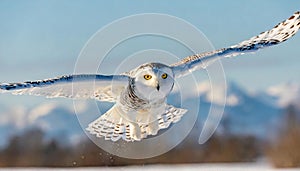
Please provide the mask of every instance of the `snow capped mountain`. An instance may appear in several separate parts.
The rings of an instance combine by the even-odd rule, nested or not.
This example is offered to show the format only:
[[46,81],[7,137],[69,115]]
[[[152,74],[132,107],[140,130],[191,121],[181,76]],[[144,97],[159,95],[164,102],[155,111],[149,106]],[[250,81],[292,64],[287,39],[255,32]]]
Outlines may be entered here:
[[[253,135],[262,138],[273,138],[267,136],[273,136],[274,132],[273,131],[280,125],[280,121],[283,117],[282,113],[287,105],[293,102],[300,96],[300,92],[294,84],[291,90],[286,90],[282,87],[276,89],[272,87],[265,92],[251,93],[241,87],[237,84],[232,82],[228,83],[227,87],[217,86],[214,86],[213,91],[209,82],[202,82],[198,87],[201,100],[201,106],[199,115],[203,115],[198,122],[202,125],[207,116],[211,104],[222,105],[222,99],[226,94],[226,101],[221,123],[218,127],[219,130],[230,132],[234,134],[240,134]],[[214,97],[212,100],[212,93],[216,93]],[[272,89],[273,94],[269,94]],[[284,103],[286,105],[280,105]]]
[[[79,138],[83,136],[83,131],[74,112],[74,111],[68,109],[62,106],[56,105],[58,106],[41,106],[38,108],[45,107],[46,110],[39,115],[33,120],[30,120],[33,127],[36,127],[41,129],[45,132],[47,133],[46,139],[54,139],[59,140],[60,143],[68,144],[71,143],[75,144],[81,139]],[[34,113],[36,112],[36,108],[35,111],[31,111]],[[37,116],[35,115],[30,115],[33,116]],[[32,119],[33,117],[29,118]]]
[[[250,92],[233,82],[228,82],[227,87],[219,86],[214,86],[213,92],[210,83],[208,81],[198,84],[198,91],[203,101],[219,104],[221,103],[217,100],[222,98],[222,96],[226,95],[226,106],[235,106],[242,105],[247,106],[245,100],[253,99],[259,103],[263,103],[266,105],[270,105],[276,108],[285,108],[290,105],[300,106],[300,84],[295,83],[291,82],[272,86],[263,91],[254,92]],[[212,93],[217,93],[215,100],[212,99]]]
[[[226,101],[225,105],[228,106],[235,106],[243,102],[243,98],[244,96],[248,96],[247,92],[241,88],[236,84],[232,82],[224,86],[222,85],[215,85],[212,87],[208,81],[204,82],[203,82],[198,85],[198,91],[203,100],[207,102],[211,102],[216,104],[220,104],[220,106],[223,102],[223,97],[226,96]],[[211,97],[215,97],[214,99]],[[212,95],[215,94],[214,96]]]
[[54,139],[58,140],[61,144],[77,143],[78,141],[84,134],[79,124],[76,116],[73,110],[68,106],[61,105],[56,103],[47,103],[34,107],[33,109],[29,109],[23,106],[17,106],[7,111],[0,114],[0,136],[1,134],[0,146],[3,146],[10,137],[16,135],[21,134],[28,129],[37,128],[43,131],[46,135],[46,140]]
[[261,99],[257,94],[253,94],[246,91],[240,88],[235,84],[231,85],[229,91],[228,89],[229,94],[232,94],[238,98],[239,103],[233,106],[226,106],[225,111],[223,123],[227,124],[230,131],[234,133],[256,135],[254,136],[265,137],[271,133],[270,129],[277,126],[278,121],[282,116],[282,110],[281,108]]
[[299,104],[300,98],[300,85],[292,82],[287,83],[283,84],[282,84],[270,87],[271,88],[267,89],[266,93],[274,99],[276,104],[277,105],[281,107],[286,107],[291,104],[296,106],[296,107],[300,108],[300,102]]
[[[282,115],[284,108],[291,104],[296,104],[299,108],[300,92],[300,85],[293,83],[289,83],[271,87],[264,92],[250,93],[235,83],[230,83],[225,87],[221,85],[212,86],[207,82],[203,82],[198,85],[197,91],[200,93],[200,110],[197,124],[202,126],[210,109],[211,104],[221,105],[223,102],[223,97],[226,96],[225,108],[221,123],[218,127],[218,131],[228,131],[235,134],[248,134],[263,138],[268,138],[268,135],[272,134],[275,128],[279,125],[283,115]],[[2,138],[0,140],[0,146],[3,146],[12,135],[19,134],[28,129],[35,127],[40,129],[46,133],[46,139],[55,139],[62,143],[69,144],[76,144],[84,137],[86,137],[80,123],[84,126],[90,122],[100,116],[99,111],[91,111],[91,107],[89,103],[79,103],[82,105],[77,105],[77,116],[72,105],[65,105],[51,102],[39,105],[33,108],[27,108],[23,106],[15,106],[9,109],[1,106],[0,117],[0,134]],[[101,113],[110,108],[111,104],[100,103]],[[175,105],[179,103],[178,98],[171,98],[169,100],[171,104]],[[77,117],[85,119],[79,122]],[[185,99],[187,104],[191,99]],[[198,136],[201,130],[197,130]],[[213,97],[211,93],[215,93]]]

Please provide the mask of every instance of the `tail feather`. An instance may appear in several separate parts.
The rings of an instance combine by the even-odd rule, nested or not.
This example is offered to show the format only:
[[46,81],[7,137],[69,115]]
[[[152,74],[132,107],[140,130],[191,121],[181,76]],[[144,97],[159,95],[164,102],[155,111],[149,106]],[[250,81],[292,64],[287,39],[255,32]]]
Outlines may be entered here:
[[[121,114],[117,106],[113,106],[109,111],[91,123],[89,125],[87,129],[90,133],[98,137],[102,137],[106,140],[117,141],[121,139],[128,141],[139,141],[142,139],[147,138],[148,135],[156,135],[160,129],[164,129],[169,127],[171,123],[177,123],[181,118],[187,111],[186,109],[176,108],[170,105],[167,105],[164,114],[157,115],[157,119],[149,123],[141,123],[130,121],[124,118],[125,114]],[[150,116],[154,114],[149,113]]]
[[176,108],[170,105],[168,105],[166,109],[166,112],[158,117],[158,120],[160,129],[168,128],[171,123],[175,123],[179,121],[181,118],[187,111],[186,109],[178,108]]

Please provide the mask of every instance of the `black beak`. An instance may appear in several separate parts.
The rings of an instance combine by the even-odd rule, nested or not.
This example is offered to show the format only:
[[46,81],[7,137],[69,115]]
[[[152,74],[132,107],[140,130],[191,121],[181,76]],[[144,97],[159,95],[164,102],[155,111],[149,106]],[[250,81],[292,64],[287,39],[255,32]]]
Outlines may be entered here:
[[157,84],[156,88],[159,92],[160,87],[160,86],[161,85]]

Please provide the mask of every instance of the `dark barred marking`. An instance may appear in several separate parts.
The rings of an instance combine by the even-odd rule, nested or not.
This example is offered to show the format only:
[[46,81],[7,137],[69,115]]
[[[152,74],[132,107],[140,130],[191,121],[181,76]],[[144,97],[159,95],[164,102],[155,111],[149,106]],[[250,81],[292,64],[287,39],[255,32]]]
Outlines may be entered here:
[[100,133],[105,134],[108,132],[101,130]]
[[289,28],[291,29],[295,26],[293,25]]
[[131,77],[129,85],[126,90],[127,91],[122,92],[122,94],[120,100],[121,104],[127,108],[124,110],[136,110],[141,109],[148,104],[149,104],[149,101],[140,98],[136,95],[135,88],[135,80],[132,78]]
[[291,20],[295,18],[294,14],[293,16],[292,16],[287,20]]

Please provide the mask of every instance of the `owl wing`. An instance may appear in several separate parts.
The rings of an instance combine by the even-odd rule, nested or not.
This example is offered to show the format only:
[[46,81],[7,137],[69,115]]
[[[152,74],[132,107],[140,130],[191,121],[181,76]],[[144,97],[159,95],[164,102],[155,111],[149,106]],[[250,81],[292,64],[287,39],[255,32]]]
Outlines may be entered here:
[[115,102],[121,91],[128,85],[128,81],[129,77],[124,75],[69,75],[50,79],[41,80],[35,81],[28,81],[21,83],[6,83],[0,84],[0,93],[8,92],[14,94],[20,95],[25,94],[39,96],[45,96],[49,98],[61,97],[77,99],[95,99],[101,101]]
[[251,52],[254,52],[260,49],[278,44],[285,41],[296,34],[300,27],[300,10],[299,12],[294,13],[291,17],[275,26],[273,29],[264,32],[247,40],[227,48],[224,48],[209,52],[202,53],[189,56],[180,61],[176,63],[171,65],[175,74],[175,77],[180,77],[188,74],[198,69],[204,68],[218,59],[223,58],[236,56]]

